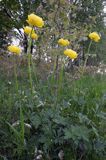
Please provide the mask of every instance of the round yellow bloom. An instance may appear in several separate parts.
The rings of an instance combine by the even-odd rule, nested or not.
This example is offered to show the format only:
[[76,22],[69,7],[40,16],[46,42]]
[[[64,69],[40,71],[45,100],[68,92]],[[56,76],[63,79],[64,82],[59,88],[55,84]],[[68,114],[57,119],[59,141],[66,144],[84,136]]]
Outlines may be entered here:
[[71,49],[66,49],[64,52],[64,54],[72,59],[76,59],[78,55],[76,52]]
[[10,45],[9,47],[8,45],[8,51],[9,51],[17,55],[19,55],[21,51],[22,50],[18,47],[14,45]]
[[61,39],[58,40],[58,44],[62,46],[67,46],[71,43],[66,39],[61,38]]
[[94,41],[97,42],[99,42],[100,38],[99,34],[95,32],[93,32],[89,34],[89,38]]
[[32,27],[27,26],[25,27],[24,28],[24,34],[25,32],[28,36],[32,31],[33,34],[34,30],[32,30]]
[[32,33],[31,36],[31,38],[37,40],[38,39],[38,35],[36,33]]
[[28,24],[33,26],[42,28],[44,26],[44,22],[42,18],[32,13],[33,14],[28,15],[28,21],[27,19]]

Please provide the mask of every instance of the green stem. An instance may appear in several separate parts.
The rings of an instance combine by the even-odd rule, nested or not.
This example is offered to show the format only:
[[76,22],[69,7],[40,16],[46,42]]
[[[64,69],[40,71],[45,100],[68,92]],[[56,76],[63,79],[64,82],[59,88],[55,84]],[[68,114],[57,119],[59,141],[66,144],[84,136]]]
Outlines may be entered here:
[[16,85],[16,90],[18,93],[18,85],[17,74],[17,70],[16,72],[17,69],[16,68],[15,57],[14,58],[14,73]]
[[58,90],[58,97],[57,95],[58,99],[61,95],[63,87],[63,79],[64,67],[64,63],[62,59],[61,63],[62,61],[62,64],[59,77]]
[[34,79],[36,83],[36,87],[37,86],[39,82],[38,83],[37,73],[35,61],[34,63],[32,58],[31,57],[31,62],[33,73],[35,79]]
[[56,67],[56,65],[57,55],[54,60],[53,71],[51,78],[51,83],[52,85],[55,79]]
[[[33,92],[32,78],[31,71],[31,53],[30,52],[32,41],[31,37],[32,31],[31,32],[29,36],[29,39],[27,52],[28,58],[28,68],[29,78],[31,90]],[[33,28],[32,29],[33,31]]]
[[29,78],[31,90],[33,92],[32,77],[31,72],[31,56],[29,52],[28,55],[28,66]]
[[92,41],[90,41],[90,43],[88,47],[87,56],[86,56],[83,68],[82,74],[83,76],[86,66],[89,55],[90,50],[92,43]]

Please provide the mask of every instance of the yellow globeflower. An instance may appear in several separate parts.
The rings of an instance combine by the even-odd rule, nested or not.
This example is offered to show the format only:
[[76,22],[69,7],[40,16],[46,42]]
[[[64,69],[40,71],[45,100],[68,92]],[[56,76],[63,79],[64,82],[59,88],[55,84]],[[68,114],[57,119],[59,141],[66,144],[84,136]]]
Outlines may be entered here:
[[9,51],[17,55],[19,55],[21,51],[22,50],[18,47],[14,45],[10,45],[9,47],[8,45],[8,51]]
[[42,18],[32,13],[33,14],[28,15],[28,21],[27,19],[28,24],[33,26],[42,28],[44,26],[44,22]]
[[97,42],[99,42],[100,38],[99,34],[97,32],[93,32],[89,34],[89,38],[94,41]]
[[28,35],[32,32],[33,34],[34,30],[32,30],[32,27],[27,26],[25,27],[24,28],[24,33],[28,34]]
[[78,55],[76,52],[71,49],[66,49],[64,52],[64,54],[72,59],[76,59]]
[[71,43],[66,39],[61,38],[61,39],[58,40],[58,44],[62,46],[67,46]]
[[37,40],[38,39],[38,35],[36,33],[32,33],[31,36],[31,38]]

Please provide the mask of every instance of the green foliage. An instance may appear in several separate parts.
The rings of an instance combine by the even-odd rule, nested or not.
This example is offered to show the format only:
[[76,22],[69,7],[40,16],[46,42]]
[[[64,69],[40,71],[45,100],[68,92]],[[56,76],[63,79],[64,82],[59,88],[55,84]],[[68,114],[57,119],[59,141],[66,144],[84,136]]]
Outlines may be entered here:
[[[33,94],[30,89],[30,85],[29,81],[22,79],[18,76],[19,89],[18,93],[14,89],[15,84],[13,78],[9,78],[11,83],[10,86],[3,75],[0,84],[1,88],[0,113],[1,113],[0,118],[1,123],[0,138],[1,155],[9,159],[25,159],[25,155],[30,159],[34,159],[34,151],[36,147],[43,150],[45,159],[47,159],[48,155],[52,158],[56,159],[58,157],[58,153],[60,149],[64,150],[66,160],[67,158],[76,159],[80,154],[85,156],[86,159],[99,160],[105,160],[106,138],[105,134],[106,130],[105,121],[105,109],[106,101],[105,97],[106,89],[106,77],[96,76],[95,77],[89,76],[83,77],[75,81],[71,81],[67,79],[67,75],[63,74],[62,83],[63,87],[61,88],[61,92],[58,92],[58,81],[55,79],[51,81],[52,76],[49,76],[47,80],[45,81],[37,77],[38,81],[37,85],[35,80],[33,78],[33,84],[36,84]],[[8,148],[11,151],[7,154],[6,152]],[[77,151],[80,150],[81,154]],[[57,93],[60,96],[56,96]],[[13,125],[17,123],[19,125]],[[83,148],[81,151],[81,145]],[[31,127],[26,127],[29,125]]]

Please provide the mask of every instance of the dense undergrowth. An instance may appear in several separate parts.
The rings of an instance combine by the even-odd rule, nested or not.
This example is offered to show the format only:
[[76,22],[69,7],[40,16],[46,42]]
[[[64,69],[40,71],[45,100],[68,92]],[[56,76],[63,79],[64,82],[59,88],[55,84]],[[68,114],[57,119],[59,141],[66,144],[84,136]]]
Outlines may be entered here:
[[[13,69],[11,66],[7,73],[5,68],[0,69],[1,74],[0,79],[0,160],[34,160],[35,154],[35,148],[39,149],[43,151],[43,159],[55,159],[53,160],[59,159],[58,155],[61,151],[64,152],[64,160],[106,160],[106,122],[105,124],[106,116],[106,77],[102,75],[84,75],[74,80],[67,78],[68,74],[62,69],[57,78],[54,73],[46,75],[46,78],[42,77],[38,70],[36,72],[36,66],[31,70],[32,74],[33,84],[33,92],[31,89],[27,71],[28,69],[27,65],[23,64],[19,65],[17,63],[17,71],[18,91],[16,85]],[[43,74],[46,74],[43,69]]]

